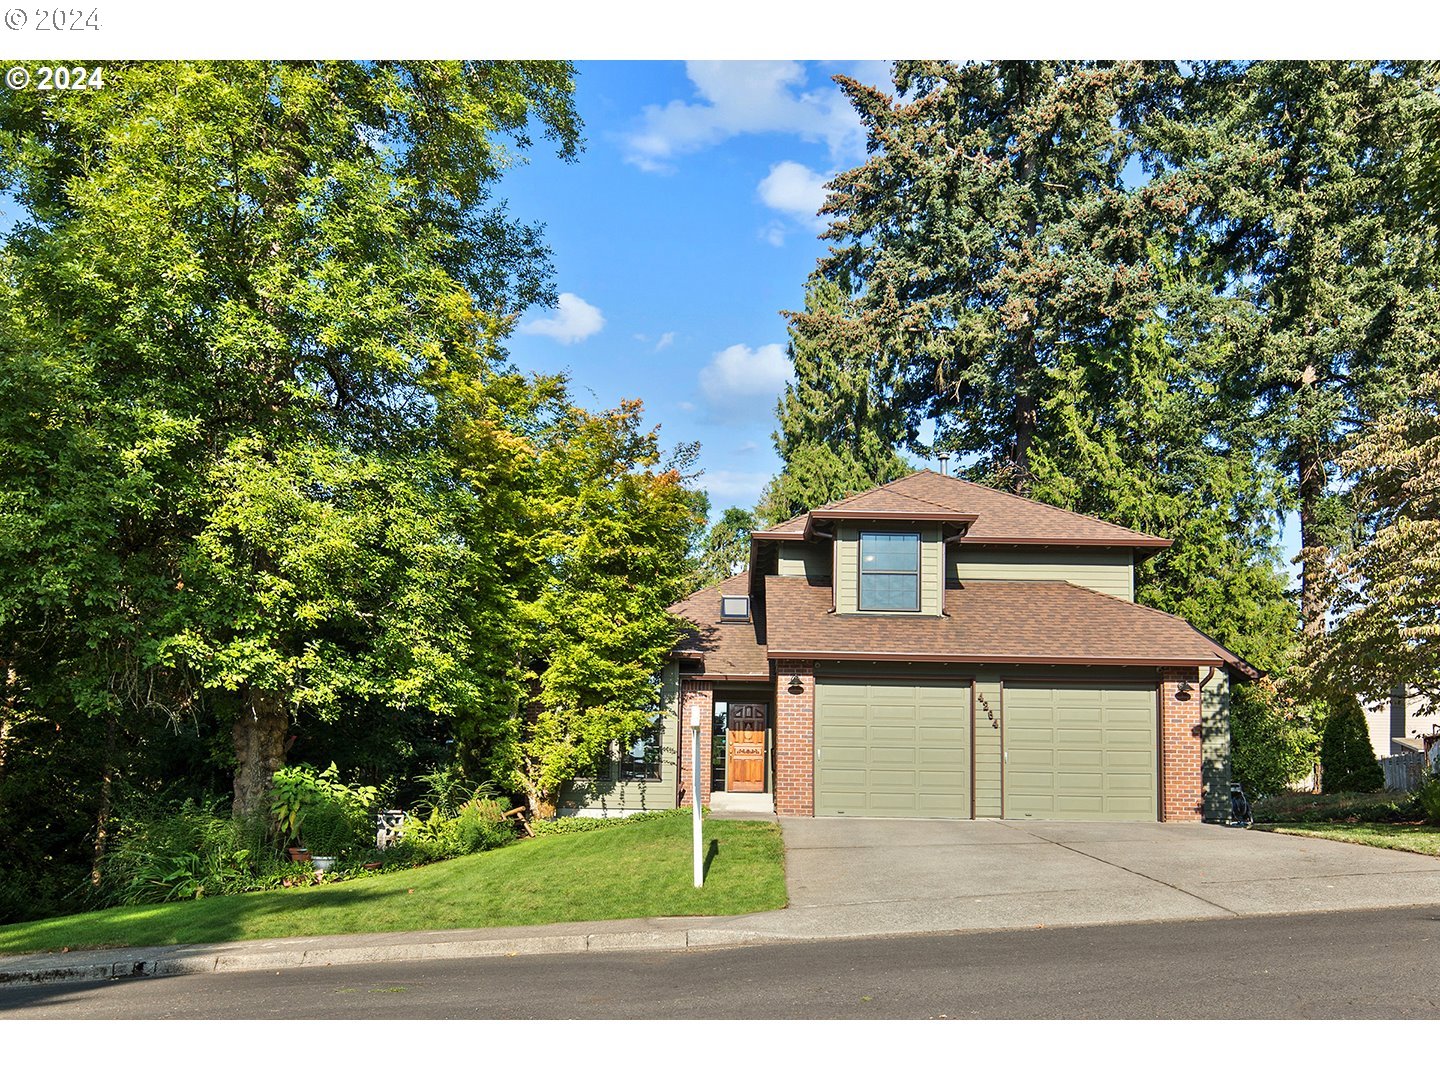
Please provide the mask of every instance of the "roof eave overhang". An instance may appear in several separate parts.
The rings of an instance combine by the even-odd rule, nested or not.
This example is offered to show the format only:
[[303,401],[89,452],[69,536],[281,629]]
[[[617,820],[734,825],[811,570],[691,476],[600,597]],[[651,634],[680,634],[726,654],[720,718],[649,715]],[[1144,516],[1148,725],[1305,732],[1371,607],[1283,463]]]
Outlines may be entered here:
[[1221,658],[1213,655],[1205,657],[1115,657],[1016,655],[940,653],[935,654],[790,649],[771,649],[768,653],[770,659],[798,659],[986,664],[1022,664],[1064,666],[1213,666],[1230,665]]
[[1028,546],[1133,548],[1157,551],[1170,547],[1174,541],[1162,538],[1140,537],[1129,539],[1074,538],[1001,537],[967,534],[959,542],[974,545],[1024,545]]

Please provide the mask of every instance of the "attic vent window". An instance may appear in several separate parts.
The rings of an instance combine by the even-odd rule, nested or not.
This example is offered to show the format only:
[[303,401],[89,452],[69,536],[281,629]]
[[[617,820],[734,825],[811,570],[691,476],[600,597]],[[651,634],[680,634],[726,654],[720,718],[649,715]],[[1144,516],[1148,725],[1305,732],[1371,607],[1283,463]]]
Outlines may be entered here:
[[721,609],[721,618],[727,620],[748,620],[750,616],[750,599],[748,595],[732,596],[722,596]]

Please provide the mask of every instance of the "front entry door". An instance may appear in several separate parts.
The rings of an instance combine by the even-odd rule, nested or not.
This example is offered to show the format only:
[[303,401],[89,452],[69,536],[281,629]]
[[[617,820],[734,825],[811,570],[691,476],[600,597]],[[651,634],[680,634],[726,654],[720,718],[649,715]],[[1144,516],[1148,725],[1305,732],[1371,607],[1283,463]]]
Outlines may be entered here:
[[768,707],[763,704],[749,704],[731,703],[728,710],[727,735],[726,790],[732,792],[763,792],[765,779],[765,747]]

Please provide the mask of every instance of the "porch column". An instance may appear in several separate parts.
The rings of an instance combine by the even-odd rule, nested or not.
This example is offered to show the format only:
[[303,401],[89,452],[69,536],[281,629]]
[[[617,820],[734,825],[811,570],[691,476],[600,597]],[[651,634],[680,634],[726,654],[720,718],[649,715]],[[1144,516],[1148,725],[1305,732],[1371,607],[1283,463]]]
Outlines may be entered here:
[[[814,816],[814,711],[815,693],[814,662],[810,660],[777,660],[775,736],[775,802],[777,815],[786,816]],[[798,687],[792,689],[792,680],[798,680]]]
[[[1186,668],[1166,668],[1160,670],[1160,712],[1162,765],[1161,774],[1161,821],[1200,821],[1203,813],[1203,733],[1198,667]],[[1180,687],[1184,681],[1190,684],[1189,694],[1181,695]]]
[[692,759],[690,721],[691,708],[698,705],[700,712],[700,771],[699,786],[702,806],[709,806],[711,779],[711,756],[713,725],[713,691],[710,683],[697,680],[682,680],[681,686],[678,743],[679,807],[692,806],[692,793],[695,789],[695,779],[692,774]]

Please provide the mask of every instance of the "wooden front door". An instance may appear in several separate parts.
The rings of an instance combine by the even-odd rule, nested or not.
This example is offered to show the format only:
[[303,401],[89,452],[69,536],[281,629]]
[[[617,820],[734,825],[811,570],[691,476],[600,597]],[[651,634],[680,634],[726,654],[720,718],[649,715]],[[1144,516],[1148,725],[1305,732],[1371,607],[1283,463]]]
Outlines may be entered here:
[[727,734],[726,790],[732,792],[763,792],[765,788],[765,751],[768,708],[765,704],[731,703],[728,709]]

